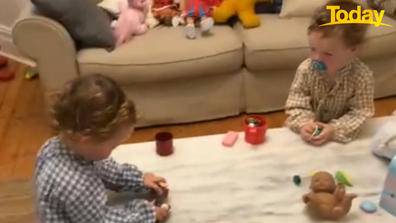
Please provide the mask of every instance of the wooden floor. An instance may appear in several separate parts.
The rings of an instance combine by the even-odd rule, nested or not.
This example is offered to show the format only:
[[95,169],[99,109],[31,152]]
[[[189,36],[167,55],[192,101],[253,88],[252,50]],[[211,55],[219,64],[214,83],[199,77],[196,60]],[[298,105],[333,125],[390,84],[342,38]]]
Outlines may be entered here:
[[[0,82],[0,223],[22,223],[33,222],[33,209],[31,197],[32,187],[29,179],[31,177],[36,154],[43,142],[51,136],[51,134],[46,122],[45,114],[43,108],[43,98],[40,91],[39,80],[24,80],[23,75],[27,68],[19,63],[11,62],[9,67],[16,72],[16,78],[10,82]],[[220,133],[224,133],[229,130],[241,130],[241,123],[243,116],[226,119],[192,124],[160,127],[141,129],[137,130],[128,142],[140,142],[152,140],[156,132],[163,131],[170,131],[178,138]],[[383,116],[391,114],[396,107],[396,97],[376,101],[376,116]],[[283,112],[277,112],[263,115],[267,120],[270,127],[280,127],[284,120],[284,116]]]
[[[36,154],[43,142],[51,136],[51,134],[46,122],[45,114],[43,108],[43,100],[38,79],[32,80],[24,80],[23,75],[28,67],[11,61],[10,68],[16,72],[16,78],[10,82],[0,82],[0,181],[7,181],[19,179],[27,179],[31,176]],[[138,129],[128,142],[140,142],[152,140],[156,132],[161,131],[169,131],[173,133],[176,138],[222,133],[231,130],[241,130],[241,122],[243,116],[219,120],[190,124]],[[376,116],[382,116],[391,114],[396,107],[396,97],[376,101]],[[283,112],[278,112],[263,115],[268,121],[270,127],[277,127],[281,126],[284,120],[284,116]]]

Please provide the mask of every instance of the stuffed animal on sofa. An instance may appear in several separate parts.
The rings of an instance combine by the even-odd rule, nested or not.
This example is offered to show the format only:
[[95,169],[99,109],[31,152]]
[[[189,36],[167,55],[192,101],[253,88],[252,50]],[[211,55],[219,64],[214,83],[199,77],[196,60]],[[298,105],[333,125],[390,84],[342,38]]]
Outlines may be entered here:
[[135,35],[140,35],[146,32],[148,28],[146,22],[145,24],[145,19],[149,9],[149,4],[148,0],[128,0],[128,2],[120,2],[119,5],[120,13],[118,19],[113,21],[111,25],[113,27],[114,31],[117,41],[117,46],[127,42]]
[[260,26],[260,19],[255,13],[255,3],[260,2],[273,1],[271,0],[224,0],[219,7],[214,9],[212,13],[213,20],[217,23],[226,23],[232,16],[236,15],[242,24],[246,28],[254,28]]

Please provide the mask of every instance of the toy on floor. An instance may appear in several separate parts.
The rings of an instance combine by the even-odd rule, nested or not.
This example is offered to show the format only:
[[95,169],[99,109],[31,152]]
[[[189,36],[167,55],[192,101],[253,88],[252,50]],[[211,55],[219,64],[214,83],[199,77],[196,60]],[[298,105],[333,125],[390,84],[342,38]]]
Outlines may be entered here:
[[119,5],[120,12],[118,20],[114,20],[111,25],[114,31],[117,41],[117,47],[127,42],[135,35],[141,35],[147,32],[148,27],[145,20],[148,13],[149,8],[149,4],[148,0],[128,0],[127,2],[121,1]]
[[30,80],[35,78],[38,77],[38,72],[37,72],[34,70],[30,69],[26,71],[25,75],[25,79],[26,79]]
[[318,172],[312,177],[310,186],[311,192],[307,194],[303,195],[302,199],[306,206],[308,212],[312,217],[324,220],[338,220],[346,216],[349,212],[351,208],[353,199],[354,199],[358,196],[355,194],[347,194],[344,185],[336,183],[332,175],[327,172],[322,171]]
[[232,16],[236,15],[242,24],[246,28],[254,28],[260,26],[260,19],[255,13],[255,4],[258,2],[267,2],[273,0],[224,0],[219,7],[213,10],[213,18],[216,23],[226,23]]
[[380,197],[380,201],[379,206],[391,214],[396,217],[396,157],[394,157],[390,163],[389,166],[387,176],[385,180],[384,187],[382,193]]
[[238,138],[238,133],[233,131],[228,131],[226,135],[223,139],[222,141],[222,145],[228,147],[232,147],[234,145]]
[[267,123],[264,118],[263,118],[259,116],[248,116],[244,121],[244,127],[245,141],[250,144],[255,145],[262,144],[265,140],[267,128]]
[[[7,66],[8,66],[8,59],[4,57],[0,56],[0,81],[8,81],[13,79],[15,75],[13,74],[15,73],[10,70],[9,70]],[[0,48],[1,50],[1,46]]]
[[360,209],[366,213],[370,213],[369,214],[373,213],[377,211],[377,207],[375,203],[371,201],[362,201],[360,205]]
[[196,20],[200,20],[200,28],[203,35],[208,34],[211,30],[214,25],[214,21],[212,17],[212,12],[213,8],[220,6],[220,0],[181,0],[180,5],[180,9],[182,10],[182,14],[185,18],[186,23],[185,30],[185,34],[188,39],[196,39],[196,29],[195,24]]

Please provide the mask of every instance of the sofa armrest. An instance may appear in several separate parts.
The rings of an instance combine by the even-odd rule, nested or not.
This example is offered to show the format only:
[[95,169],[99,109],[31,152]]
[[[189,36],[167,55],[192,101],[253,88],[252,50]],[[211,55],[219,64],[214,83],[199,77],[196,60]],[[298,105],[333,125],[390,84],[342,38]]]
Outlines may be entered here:
[[74,42],[64,27],[55,21],[45,17],[37,15],[31,7],[28,7],[22,14],[13,27],[12,34],[13,42],[22,54],[36,62],[42,84],[45,90],[53,90],[57,89],[67,81],[78,76],[78,67],[76,59],[76,50]]

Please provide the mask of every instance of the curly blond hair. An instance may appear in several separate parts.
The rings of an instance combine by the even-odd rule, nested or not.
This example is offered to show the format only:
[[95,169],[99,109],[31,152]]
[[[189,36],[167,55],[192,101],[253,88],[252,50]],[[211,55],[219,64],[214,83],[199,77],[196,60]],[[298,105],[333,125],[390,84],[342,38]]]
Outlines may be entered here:
[[59,91],[54,93],[51,98],[50,115],[52,127],[57,133],[61,133],[72,138],[82,136],[87,136],[91,137],[95,140],[103,141],[113,136],[122,126],[135,124],[136,120],[136,113],[134,103],[128,99],[123,91],[117,83],[111,79],[102,75],[96,74],[92,75],[81,76],[65,84],[63,88]]
[[329,9],[326,9],[326,6],[340,6],[340,10],[344,10],[348,12],[348,13],[353,10],[356,10],[359,5],[351,0],[330,0],[327,4],[317,9],[311,20],[311,22],[308,28],[308,33],[311,33],[313,31],[319,31],[323,33],[323,37],[325,37],[337,35],[341,37],[344,43],[348,47],[352,47],[363,43],[365,39],[368,27],[368,24],[337,24],[335,25],[319,26],[331,22],[331,13]]

